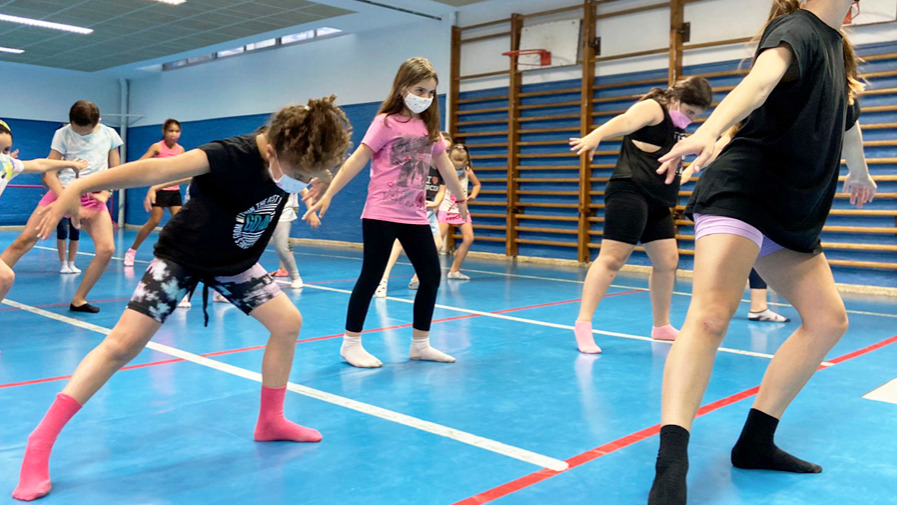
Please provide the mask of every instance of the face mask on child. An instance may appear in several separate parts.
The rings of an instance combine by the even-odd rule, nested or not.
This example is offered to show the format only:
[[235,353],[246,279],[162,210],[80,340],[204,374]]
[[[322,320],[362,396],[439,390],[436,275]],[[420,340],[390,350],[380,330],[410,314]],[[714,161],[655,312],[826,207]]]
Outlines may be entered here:
[[418,96],[408,91],[404,96],[404,103],[413,114],[420,114],[429,108],[433,101],[433,97],[427,97],[427,98]]
[[[281,169],[282,175],[280,178],[275,178],[270,163],[269,163],[268,168],[269,174],[276,185],[282,190],[287,193],[298,193],[309,186],[307,183],[301,181],[288,176]],[[277,160],[279,166],[279,161],[275,152],[274,158]]]
[[681,102],[677,107],[677,109],[669,111],[673,123],[675,127],[679,128],[684,130],[693,122],[685,113],[681,112]]

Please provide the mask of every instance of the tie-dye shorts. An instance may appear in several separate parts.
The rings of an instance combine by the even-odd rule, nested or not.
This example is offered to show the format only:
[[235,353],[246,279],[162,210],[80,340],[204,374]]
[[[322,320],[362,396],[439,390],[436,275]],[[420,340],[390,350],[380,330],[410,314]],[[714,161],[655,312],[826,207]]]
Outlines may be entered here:
[[170,261],[158,257],[153,259],[128,304],[128,308],[146,315],[161,323],[176,309],[178,303],[188,292],[192,292],[200,281],[204,281],[206,286],[218,292],[246,314],[282,293],[281,289],[262,266],[257,263],[247,270],[235,276],[205,277],[187,268]]

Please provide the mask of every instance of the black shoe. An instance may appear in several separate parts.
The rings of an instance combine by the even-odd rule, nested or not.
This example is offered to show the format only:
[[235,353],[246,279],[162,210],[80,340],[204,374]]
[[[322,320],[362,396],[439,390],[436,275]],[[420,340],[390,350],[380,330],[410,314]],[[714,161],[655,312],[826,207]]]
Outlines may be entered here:
[[97,313],[101,310],[97,307],[89,304],[90,303],[86,303],[79,306],[75,306],[74,304],[70,304],[69,310],[73,312],[92,313]]

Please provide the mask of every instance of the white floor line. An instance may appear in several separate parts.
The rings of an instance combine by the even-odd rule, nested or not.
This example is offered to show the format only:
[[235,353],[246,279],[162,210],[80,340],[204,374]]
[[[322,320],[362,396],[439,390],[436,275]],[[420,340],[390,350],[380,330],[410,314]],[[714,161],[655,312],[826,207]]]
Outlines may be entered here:
[[[510,316],[439,304],[435,307],[458,312],[465,313],[541,326],[573,331],[574,327],[570,325],[566,325]],[[655,340],[649,337],[593,329],[593,333],[621,338],[671,345],[672,342]],[[772,359],[772,354],[763,353],[720,347],[719,352],[750,356],[768,359]],[[305,283],[305,287],[327,291],[350,294],[351,290],[347,290]],[[387,296],[385,299],[408,304],[414,304],[413,300],[391,297]],[[289,281],[276,281],[288,285]]]
[[[290,391],[382,419],[447,438],[494,453],[555,471],[565,471],[569,465],[563,461],[455,429],[361,402],[290,382],[287,387]],[[261,383],[262,378],[260,373],[255,372],[155,342],[149,342],[146,348],[236,376]],[[1,302],[25,311],[105,335],[109,333],[111,329],[96,325],[7,299]]]
[[[534,276],[519,274],[511,274],[500,272],[470,269],[465,269],[465,271],[490,275],[526,279],[530,279],[566,283],[583,284],[582,280],[560,279],[549,277]],[[897,314],[892,314],[853,310],[849,309],[845,311],[850,314],[866,315],[873,316],[891,318],[897,318]],[[309,253],[293,252],[297,255],[321,257],[347,259],[358,261],[362,261],[362,258],[336,255],[325,255],[314,253]],[[648,288],[634,286],[611,284],[610,287],[621,289],[642,291],[647,292]],[[775,302],[769,301],[767,305],[783,307],[793,307],[787,303]],[[693,293],[673,291],[673,295],[691,297]],[[34,246],[37,248],[56,251],[55,248],[43,246]],[[94,253],[78,252],[77,254],[81,255],[94,256]],[[135,263],[140,263],[149,264],[149,261],[135,259]],[[396,264],[410,266],[412,264],[400,261]],[[741,303],[750,303],[750,299],[742,299]],[[111,257],[113,259],[123,261],[122,257]],[[265,252],[274,252],[273,250],[265,249]],[[450,267],[442,267],[442,270],[448,270]]]
[[[464,268],[464,271],[482,274],[512,278],[529,279],[562,283],[583,284],[583,280],[563,279],[549,277],[507,273]],[[847,312],[853,314],[874,316],[892,318],[897,318],[897,314],[892,314],[853,310],[848,309]],[[303,253],[295,252],[295,254],[299,254],[307,256],[326,257],[348,259],[362,261],[362,258],[355,257],[328,255],[322,255],[314,253]],[[612,284],[609,287],[628,290],[636,290],[645,292],[650,291],[646,287]],[[786,303],[769,301],[767,305],[782,307],[792,307],[792,304]],[[691,297],[693,293],[673,291],[673,295]],[[407,262],[398,261],[397,264],[412,266]],[[750,299],[742,299],[741,303],[750,303]],[[442,267],[442,270],[449,270],[449,267]]]

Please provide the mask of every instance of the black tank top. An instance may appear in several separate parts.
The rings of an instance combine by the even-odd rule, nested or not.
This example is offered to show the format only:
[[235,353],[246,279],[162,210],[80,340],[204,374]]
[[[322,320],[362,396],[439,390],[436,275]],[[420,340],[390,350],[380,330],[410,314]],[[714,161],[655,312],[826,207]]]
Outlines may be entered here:
[[[672,207],[678,203],[679,180],[677,176],[670,185],[665,184],[665,175],[659,175],[655,172],[660,166],[658,159],[668,153],[683,135],[683,131],[674,126],[667,108],[658,102],[661,106],[664,116],[663,121],[657,125],[644,127],[624,137],[619,157],[611,179],[631,179],[645,195],[664,205]],[[661,147],[657,152],[648,153],[638,148],[633,141],[642,142]]]

